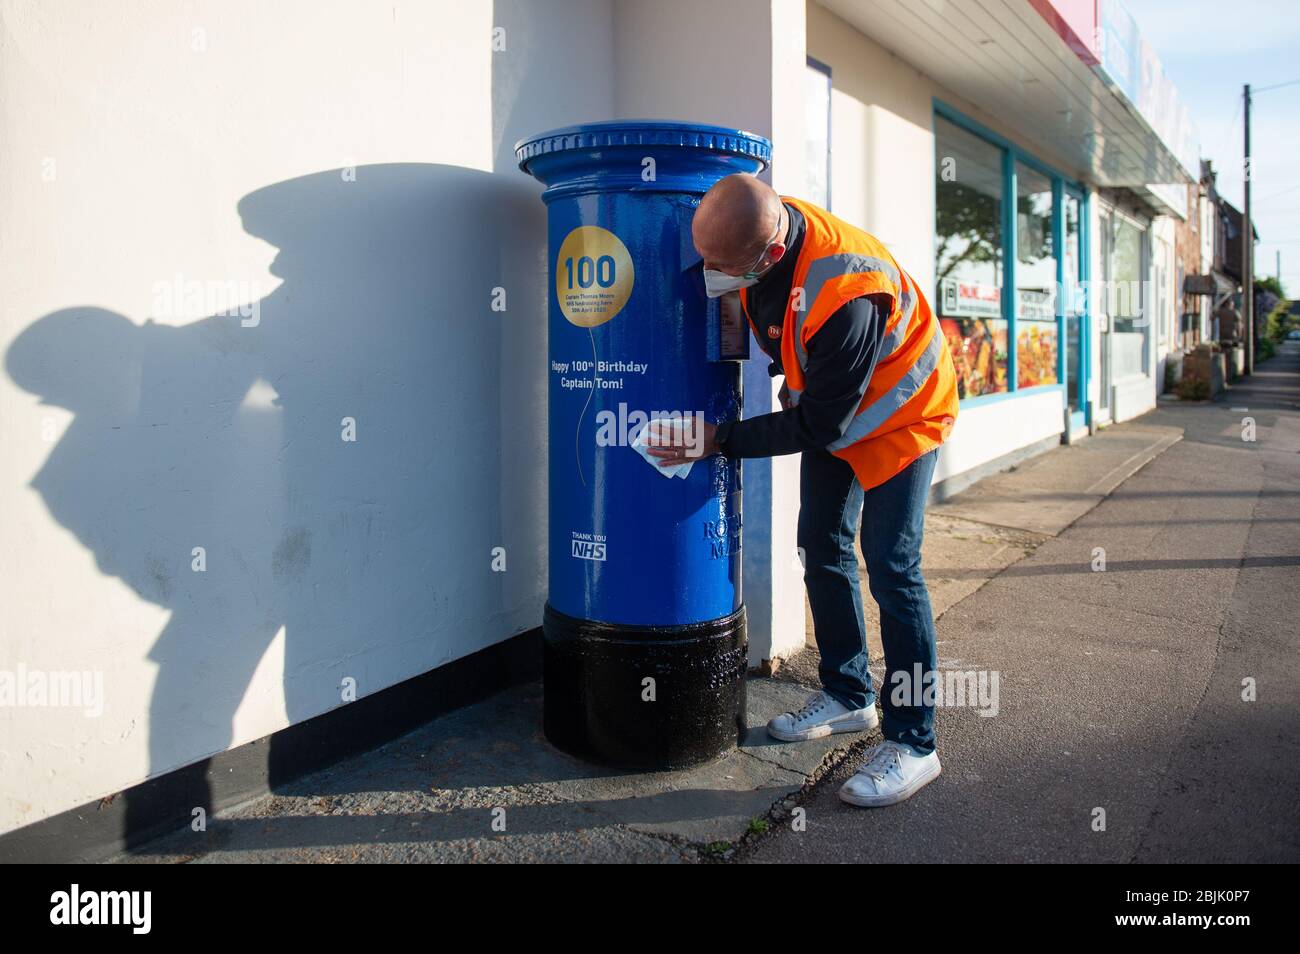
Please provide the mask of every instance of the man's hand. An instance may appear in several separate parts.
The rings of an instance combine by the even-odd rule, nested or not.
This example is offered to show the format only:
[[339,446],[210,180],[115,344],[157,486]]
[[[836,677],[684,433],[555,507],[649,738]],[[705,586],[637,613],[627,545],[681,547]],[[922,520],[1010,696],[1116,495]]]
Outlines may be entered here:
[[788,409],[793,406],[787,382],[783,381],[778,394],[780,403],[783,409]]
[[648,425],[647,453],[657,459],[660,467],[674,466],[720,453],[716,440],[717,427],[698,418],[688,418],[684,420],[665,419],[652,420]]

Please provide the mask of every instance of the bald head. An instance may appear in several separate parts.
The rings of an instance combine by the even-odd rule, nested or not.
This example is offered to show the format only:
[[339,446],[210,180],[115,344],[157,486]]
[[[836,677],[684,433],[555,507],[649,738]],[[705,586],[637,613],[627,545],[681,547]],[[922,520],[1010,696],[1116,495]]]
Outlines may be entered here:
[[778,234],[778,228],[786,226],[781,199],[771,187],[749,175],[735,173],[720,180],[703,196],[692,222],[693,241],[707,268],[731,272],[749,267],[774,238],[782,243],[779,253],[775,246],[767,256],[775,262],[784,252],[785,231]]

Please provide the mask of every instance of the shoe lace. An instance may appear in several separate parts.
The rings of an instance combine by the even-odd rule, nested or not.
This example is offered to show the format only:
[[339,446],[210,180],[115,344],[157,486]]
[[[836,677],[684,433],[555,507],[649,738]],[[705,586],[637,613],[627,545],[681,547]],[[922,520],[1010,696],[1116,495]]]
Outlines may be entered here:
[[876,781],[882,781],[890,770],[901,765],[901,750],[898,743],[891,741],[884,741],[875,751],[860,771]]
[[794,723],[798,723],[812,717],[826,706],[826,698],[824,694],[819,692],[810,697],[803,706],[796,712],[792,713]]

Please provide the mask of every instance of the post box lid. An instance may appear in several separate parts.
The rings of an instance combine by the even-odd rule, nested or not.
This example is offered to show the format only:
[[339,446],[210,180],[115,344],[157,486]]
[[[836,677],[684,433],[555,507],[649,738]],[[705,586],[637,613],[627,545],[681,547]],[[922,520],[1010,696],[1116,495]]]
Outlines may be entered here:
[[520,140],[514,147],[519,167],[525,170],[529,161],[538,156],[573,150],[582,150],[601,147],[651,145],[693,148],[756,159],[765,167],[771,161],[771,142],[764,137],[747,131],[712,125],[663,120],[615,120],[574,125],[553,130]]

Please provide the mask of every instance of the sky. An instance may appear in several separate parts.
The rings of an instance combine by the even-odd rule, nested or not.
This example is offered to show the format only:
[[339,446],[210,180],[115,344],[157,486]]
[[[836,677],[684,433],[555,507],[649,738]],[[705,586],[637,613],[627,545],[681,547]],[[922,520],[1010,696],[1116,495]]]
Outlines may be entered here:
[[[1239,209],[1243,205],[1242,178],[1243,135],[1242,86],[1248,82],[1255,88],[1300,80],[1300,1],[1285,0],[1123,0],[1146,38],[1154,47],[1198,128],[1202,156],[1214,161],[1219,191]],[[1252,96],[1251,132],[1253,165],[1252,212],[1260,239],[1256,254],[1256,274],[1275,275],[1277,252],[1281,254],[1281,278],[1290,297],[1300,298],[1300,83]]]

